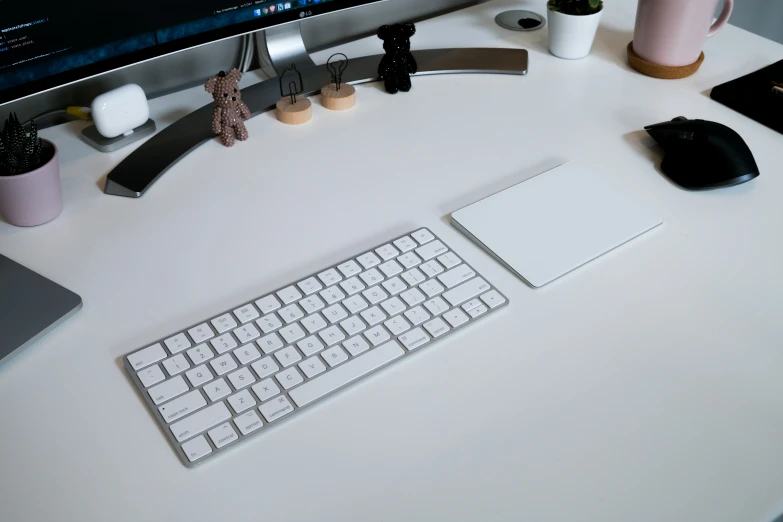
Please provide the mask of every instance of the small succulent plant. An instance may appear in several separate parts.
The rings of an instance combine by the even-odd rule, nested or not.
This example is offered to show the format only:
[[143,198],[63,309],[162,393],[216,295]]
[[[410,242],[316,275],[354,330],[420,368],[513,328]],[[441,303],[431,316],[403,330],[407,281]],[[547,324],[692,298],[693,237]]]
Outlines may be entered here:
[[38,137],[36,123],[32,122],[29,136],[25,131],[16,114],[12,113],[6,121],[0,134],[0,176],[12,176],[27,173],[40,167],[51,159],[51,155],[46,149],[42,140]]
[[603,7],[603,0],[550,0],[548,6],[549,6],[549,10],[571,15],[589,15],[599,12]]

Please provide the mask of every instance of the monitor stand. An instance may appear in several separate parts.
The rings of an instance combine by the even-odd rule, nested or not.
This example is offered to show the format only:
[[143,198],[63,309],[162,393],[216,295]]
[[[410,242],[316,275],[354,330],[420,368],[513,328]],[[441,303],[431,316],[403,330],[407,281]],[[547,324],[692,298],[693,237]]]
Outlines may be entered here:
[[316,65],[310,56],[302,37],[301,25],[298,21],[256,32],[255,37],[259,60],[263,70],[271,77],[278,75],[293,64],[301,71]]
[[[108,174],[104,190],[106,194],[135,198],[139,197],[173,165],[201,144],[215,137],[212,128],[213,103],[209,103],[160,131],[128,156]],[[435,74],[478,73],[521,75],[527,74],[528,51],[520,49],[494,48],[461,48],[412,51],[419,67],[416,77]],[[270,30],[264,46],[269,57],[269,63],[279,70],[289,67],[291,63],[303,64],[301,71],[306,96],[318,94],[321,88],[332,80],[325,67],[311,66],[312,62],[302,41],[298,22],[279,27],[281,37],[274,36],[278,29]],[[280,96],[279,82],[274,78],[242,89],[242,99],[250,109],[251,117],[273,109]],[[378,80],[378,67],[383,54],[361,57],[351,57],[350,65],[343,75],[343,82],[357,84]],[[414,96],[416,92],[402,95]]]

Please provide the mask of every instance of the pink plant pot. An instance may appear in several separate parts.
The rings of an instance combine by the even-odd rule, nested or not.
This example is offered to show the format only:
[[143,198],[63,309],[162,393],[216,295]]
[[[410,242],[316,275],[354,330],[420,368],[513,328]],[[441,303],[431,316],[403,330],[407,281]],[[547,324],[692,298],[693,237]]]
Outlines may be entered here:
[[56,147],[53,143],[43,140],[54,149],[54,154],[49,162],[37,169],[24,174],[12,176],[0,176],[0,212],[7,222],[16,226],[28,227],[44,224],[56,218],[61,212],[63,207],[60,177],[58,152]]

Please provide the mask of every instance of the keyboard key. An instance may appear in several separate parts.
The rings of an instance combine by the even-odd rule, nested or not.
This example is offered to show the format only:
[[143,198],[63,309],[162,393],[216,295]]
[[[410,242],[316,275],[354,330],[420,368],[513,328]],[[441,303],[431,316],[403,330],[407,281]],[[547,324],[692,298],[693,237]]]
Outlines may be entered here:
[[178,442],[181,442],[231,418],[230,412],[223,402],[219,402],[193,414],[171,425],[170,429]]
[[402,316],[397,316],[385,322],[384,324],[389,331],[390,331],[392,335],[397,336],[403,333],[411,328],[410,323]]
[[477,307],[472,309],[468,312],[469,314],[472,318],[476,318],[482,315],[488,311],[488,309],[485,305],[481,305]]
[[285,396],[281,396],[274,401],[263,405],[259,407],[259,410],[266,420],[270,423],[294,411],[293,407]]
[[425,229],[421,229],[410,235],[418,242],[418,243],[422,245],[431,241],[435,238],[429,230]]
[[310,334],[312,334],[326,327],[327,324],[323,317],[318,313],[314,313],[314,314],[302,320],[302,323]]
[[302,360],[302,357],[294,346],[289,346],[275,353],[275,356],[278,361],[284,368],[292,365]]
[[334,284],[342,280],[342,277],[338,271],[334,269],[329,269],[325,271],[318,274],[318,278],[322,281],[325,286],[329,286]]
[[405,253],[396,259],[402,265],[405,270],[410,269],[420,264],[421,264],[422,260],[413,252]]
[[214,377],[209,368],[205,365],[201,365],[186,372],[185,374],[188,379],[193,387],[198,387],[207,382],[211,381]]
[[415,328],[415,329],[398,337],[398,340],[410,351],[420,347],[429,342],[432,339],[420,328]]
[[263,381],[253,386],[252,389],[255,394],[261,402],[267,401],[276,395],[280,393],[280,390],[276,383],[271,378]]
[[382,283],[382,287],[392,295],[396,295],[404,290],[408,287],[402,281],[399,277],[394,277]]
[[331,324],[335,324],[348,316],[348,314],[343,307],[339,303],[331,306],[324,309],[322,313]]
[[232,427],[230,423],[225,423],[209,431],[208,434],[213,443],[218,449],[238,440],[238,436]]
[[227,400],[234,412],[238,414],[246,410],[255,406],[256,402],[248,390],[245,389],[229,397]]
[[357,260],[365,269],[369,269],[381,263],[381,261],[373,252],[368,252],[357,258]]
[[230,394],[231,390],[229,386],[223,378],[221,378],[209,383],[203,389],[207,394],[210,399],[210,401],[214,402]]
[[142,384],[146,389],[153,385],[165,380],[165,376],[163,372],[160,368],[158,364],[152,366],[136,373]]
[[235,390],[240,390],[254,383],[256,380],[255,378],[248,368],[244,367],[228,375],[228,378]]
[[429,278],[435,277],[438,274],[443,272],[444,268],[435,260],[431,260],[417,267]]
[[352,356],[356,356],[370,349],[370,347],[367,341],[361,336],[356,336],[343,342],[342,345]]
[[364,332],[364,336],[374,345],[372,346],[378,346],[391,338],[389,334],[380,324]]
[[454,268],[443,273],[438,276],[438,280],[448,288],[452,288],[467,280],[471,279],[477,275],[470,267],[464,264],[461,264]]
[[309,379],[317,375],[326,371],[326,367],[319,357],[316,356],[306,360],[298,365],[300,369],[305,375]]
[[228,353],[211,361],[210,360],[210,364],[217,375],[220,376],[225,374],[237,368],[237,364],[234,360],[230,353]]
[[194,344],[198,344],[211,338],[215,335],[210,327],[205,322],[187,331],[193,341]]
[[306,405],[357,379],[402,356],[404,352],[397,343],[392,341],[350,360],[334,369],[303,384],[290,392],[289,395],[296,404],[301,407]]
[[368,286],[372,286],[384,280],[385,278],[377,269],[373,268],[360,274],[359,278],[360,277],[364,283]]
[[255,303],[259,310],[262,315],[268,314],[278,309],[281,305],[275,296],[269,295],[265,297],[256,301]]
[[246,365],[255,360],[261,357],[261,355],[257,348],[253,344],[248,344],[234,351],[233,353],[241,365]]
[[385,276],[390,278],[394,276],[403,272],[403,268],[393,259],[382,264],[378,267]]
[[302,295],[297,288],[292,285],[285,288],[277,292],[277,295],[280,299],[284,305],[289,304],[302,298]]
[[390,316],[403,312],[407,307],[398,297],[392,297],[392,298],[382,303],[381,305],[385,312]]
[[193,462],[202,458],[212,452],[212,448],[203,436],[200,436],[183,444],[182,445],[182,449],[190,462]]
[[173,376],[186,370],[190,368],[190,365],[182,353],[163,361],[163,365],[170,376]]
[[283,347],[283,343],[277,334],[272,333],[261,338],[257,342],[258,346],[265,354],[269,354],[278,349]]
[[387,319],[386,315],[378,306],[374,306],[369,309],[362,312],[361,313],[362,318],[371,326],[373,326]]
[[337,266],[337,268],[342,274],[345,278],[349,278],[355,275],[360,273],[362,270],[360,266],[353,260],[349,260],[342,264]]
[[434,338],[439,337],[449,331],[450,327],[439,317],[424,324],[425,330]]
[[263,423],[254,410],[246,413],[238,417],[234,418],[234,423],[242,434],[242,435],[246,435],[262,427]]
[[444,286],[440,284],[437,280],[433,279],[421,284],[420,288],[427,296],[431,298],[441,293],[445,290]]
[[479,299],[472,299],[462,305],[462,309],[466,312],[468,312],[473,309],[482,305],[482,301]]
[[349,295],[353,295],[360,292],[366,288],[366,286],[358,277],[352,277],[340,283],[340,285],[345,292]]
[[426,297],[417,288],[413,288],[409,290],[401,293],[400,296],[409,306],[414,306],[425,301]]
[[415,251],[424,261],[430,260],[447,252],[448,248],[444,244],[438,240],[435,240],[424,245],[416,249]]
[[376,304],[388,298],[388,294],[381,288],[376,286],[366,290],[362,294],[369,302],[371,304]]
[[176,354],[183,350],[191,347],[192,346],[190,342],[187,338],[184,333],[181,333],[176,335],[165,340],[164,343],[168,349],[171,354]]
[[443,313],[443,317],[454,329],[464,324],[469,320],[467,315],[463,311],[458,308],[454,308],[456,309],[451,310],[444,314]]
[[348,356],[343,349],[339,346],[335,346],[324,351],[321,355],[330,367],[334,367],[348,360]]
[[159,410],[166,423],[171,423],[207,405],[207,402],[199,390],[194,390],[159,407]]
[[425,308],[434,316],[439,315],[449,309],[448,304],[440,297],[436,297],[424,303]]
[[267,315],[256,321],[256,323],[261,329],[263,333],[267,334],[281,327],[283,322],[279,318],[275,313],[272,313]]
[[226,333],[214,339],[209,342],[218,354],[222,354],[237,347],[238,344],[231,335],[230,333]]
[[495,290],[493,290],[481,296],[481,300],[490,308],[493,309],[498,307],[505,303],[506,299],[498,292]]
[[297,322],[281,329],[279,333],[283,336],[284,340],[289,344],[294,342],[305,337],[305,333]]
[[315,336],[311,336],[299,342],[298,341],[297,346],[304,355],[308,357],[322,350],[324,347],[323,343]]
[[288,324],[290,324],[303,317],[304,317],[304,314],[300,308],[295,304],[292,304],[288,306],[281,309],[277,312],[284,321]]
[[338,327],[333,325],[326,329],[320,332],[319,335],[327,345],[327,346],[331,346],[345,339],[345,336],[342,331]]
[[244,306],[234,310],[233,313],[242,324],[247,323],[256,319],[260,317],[259,312],[253,304],[249,303]]
[[425,311],[420,305],[409,310],[404,313],[405,316],[413,325],[417,326],[427,321],[431,318],[430,314]]
[[319,295],[325,300],[327,304],[333,304],[344,299],[346,295],[339,287],[335,286],[322,291]]
[[442,297],[453,306],[456,306],[468,300],[473,298],[482,293],[490,290],[490,286],[482,277],[476,277],[444,293]]
[[311,314],[325,307],[325,305],[321,298],[315,295],[307,297],[299,302],[299,306],[303,309],[306,314]]
[[155,405],[158,405],[168,401],[188,391],[189,390],[188,386],[182,377],[178,375],[168,380],[154,386],[148,389],[148,393]]
[[195,366],[203,362],[213,358],[215,355],[210,348],[206,345],[200,345],[191,349],[186,352]]
[[298,283],[297,285],[302,292],[306,295],[310,295],[316,292],[321,290],[323,287],[319,281],[315,277],[311,277]]
[[403,236],[403,237],[393,242],[393,243],[400,251],[404,253],[416,248],[417,244],[414,242],[410,236]]
[[251,364],[252,369],[254,370],[259,379],[263,379],[275,373],[280,369],[278,365],[272,357],[268,356],[262,359]]
[[380,256],[382,260],[387,261],[396,257],[400,255],[400,253],[395,247],[390,244],[386,244],[376,249],[375,252]]
[[299,384],[304,380],[301,375],[297,370],[296,367],[292,367],[277,374],[275,377],[280,384],[287,390]]
[[461,263],[461,259],[452,252],[447,252],[447,253],[437,258],[440,263],[447,269],[453,268]]
[[401,276],[409,286],[415,286],[421,283],[427,279],[418,268],[413,268],[413,269],[406,271]]
[[212,320],[211,323],[215,330],[220,334],[237,327],[238,325],[236,321],[230,313],[227,313]]
[[368,306],[367,302],[359,295],[354,296],[350,297],[342,302],[343,306],[352,314],[355,314],[362,310],[367,308]]
[[159,343],[145,348],[127,356],[128,361],[135,370],[139,370],[145,367],[162,360],[167,357],[167,353]]
[[259,332],[255,325],[251,323],[242,326],[234,330],[233,331],[234,336],[239,340],[240,344],[248,343],[260,336]]
[[366,324],[358,317],[350,317],[339,324],[343,330],[350,336],[355,334],[367,328]]

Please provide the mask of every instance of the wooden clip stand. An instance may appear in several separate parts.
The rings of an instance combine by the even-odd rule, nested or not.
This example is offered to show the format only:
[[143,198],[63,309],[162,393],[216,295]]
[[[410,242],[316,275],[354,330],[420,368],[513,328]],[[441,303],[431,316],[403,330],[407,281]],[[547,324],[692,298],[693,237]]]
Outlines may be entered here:
[[353,108],[356,103],[356,90],[352,85],[343,83],[338,91],[334,83],[330,83],[322,88],[321,92],[322,98],[322,103],[324,107],[330,110],[339,111],[347,110]]
[[309,99],[305,97],[297,98],[295,102],[291,103],[290,97],[287,96],[280,99],[276,105],[278,119],[282,122],[291,125],[300,125],[306,123],[312,119],[312,104]]

